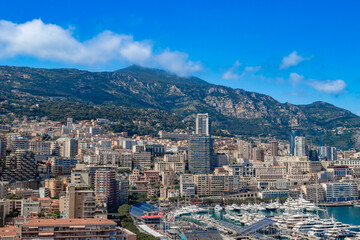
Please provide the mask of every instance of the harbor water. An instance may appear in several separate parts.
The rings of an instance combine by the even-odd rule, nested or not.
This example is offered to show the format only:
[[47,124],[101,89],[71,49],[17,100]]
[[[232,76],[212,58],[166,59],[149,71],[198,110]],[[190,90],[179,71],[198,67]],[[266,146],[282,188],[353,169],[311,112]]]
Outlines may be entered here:
[[348,206],[342,206],[340,207],[327,207],[327,210],[330,217],[333,217],[339,221],[345,223],[353,225],[360,225],[360,207]]
[[[348,206],[342,206],[340,207],[326,207],[327,213],[328,216],[325,215],[323,211],[319,211],[319,215],[322,219],[323,218],[333,217],[338,221],[348,224],[360,226],[360,207]],[[223,216],[225,212],[223,211],[220,212],[210,211],[210,214],[214,219],[219,220],[223,220],[227,221]],[[270,217],[272,216],[276,216],[278,212],[264,212],[265,215]],[[205,213],[201,213],[198,215],[208,215]]]

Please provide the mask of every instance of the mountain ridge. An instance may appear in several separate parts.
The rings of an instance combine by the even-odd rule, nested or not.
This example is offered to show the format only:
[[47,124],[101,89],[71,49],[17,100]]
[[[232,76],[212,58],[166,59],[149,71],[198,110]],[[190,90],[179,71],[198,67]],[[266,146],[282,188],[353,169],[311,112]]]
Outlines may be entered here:
[[[319,101],[310,104],[300,105],[279,102],[270,96],[264,94],[212,84],[196,77],[181,77],[163,70],[141,67],[134,65],[116,71],[100,72],[92,72],[84,70],[62,68],[58,69],[0,66],[0,99],[11,100],[24,98],[33,103],[43,103],[60,99],[98,106],[120,106],[130,108],[149,108],[163,110],[177,115],[187,121],[193,119],[197,112],[209,112],[212,117],[215,128],[228,130],[234,134],[250,136],[266,135],[270,134],[279,138],[286,138],[291,128],[296,128],[308,135],[315,129],[323,131],[334,132],[333,137],[344,138],[339,128],[349,129],[352,137],[360,126],[360,117],[347,110],[339,108],[331,104]],[[351,142],[352,147],[355,142]]]

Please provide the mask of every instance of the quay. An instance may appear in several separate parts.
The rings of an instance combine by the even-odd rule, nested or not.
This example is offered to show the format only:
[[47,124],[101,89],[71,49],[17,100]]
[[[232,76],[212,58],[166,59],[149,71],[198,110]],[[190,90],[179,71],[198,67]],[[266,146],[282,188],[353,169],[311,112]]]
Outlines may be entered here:
[[353,206],[357,204],[358,204],[360,203],[356,203],[347,201],[348,202],[330,202],[322,203],[318,203],[318,206],[325,207],[336,207],[349,206]]

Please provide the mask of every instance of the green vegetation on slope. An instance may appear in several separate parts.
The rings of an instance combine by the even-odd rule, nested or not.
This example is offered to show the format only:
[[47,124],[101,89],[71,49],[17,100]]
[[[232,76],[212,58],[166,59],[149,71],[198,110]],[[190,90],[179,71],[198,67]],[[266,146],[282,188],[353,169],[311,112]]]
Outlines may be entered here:
[[132,218],[130,216],[129,211],[130,205],[126,204],[120,206],[118,210],[120,217],[119,215],[121,225],[122,227],[127,229],[136,234],[138,240],[157,240],[160,238],[157,238],[151,235],[140,232],[138,228],[134,225]]
[[[158,129],[169,130],[179,127],[189,127],[197,112],[208,112],[212,119],[214,129],[228,130],[232,134],[248,136],[271,135],[281,139],[287,139],[291,127],[295,126],[306,135],[310,135],[316,129],[326,132],[324,140],[344,148],[349,148],[356,143],[350,139],[360,127],[360,118],[348,111],[323,102],[318,102],[307,105],[295,105],[288,103],[280,103],[267,95],[211,84],[195,77],[184,78],[159,70],[133,66],[113,72],[91,72],[72,69],[42,69],[0,66],[0,114],[14,113],[20,116],[47,116],[51,119],[63,121],[68,115],[78,120],[102,117],[119,123],[111,128],[116,131],[126,131],[132,134],[154,134]],[[333,129],[344,127],[349,134],[337,134]],[[186,119],[184,124],[181,119]]]

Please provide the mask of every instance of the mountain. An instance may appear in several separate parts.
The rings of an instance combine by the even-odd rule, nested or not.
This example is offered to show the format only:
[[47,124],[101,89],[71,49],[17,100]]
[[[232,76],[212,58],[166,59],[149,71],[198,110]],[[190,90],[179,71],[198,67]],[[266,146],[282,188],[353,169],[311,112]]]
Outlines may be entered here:
[[[178,119],[185,119],[185,123],[192,120],[197,112],[208,112],[212,117],[214,129],[228,130],[230,133],[248,136],[271,135],[283,139],[287,137],[291,127],[296,128],[316,142],[319,131],[323,133],[322,143],[327,144],[334,144],[343,149],[357,145],[355,134],[360,127],[360,117],[348,111],[324,102],[317,102],[307,105],[296,105],[288,103],[281,103],[269,96],[263,94],[211,84],[201,79],[194,77],[184,78],[161,70],[132,66],[112,72],[92,72],[73,69],[44,69],[21,67],[0,66],[0,113],[14,112],[18,114],[35,116],[35,112],[40,116],[47,114],[52,115],[55,109],[66,109],[70,112],[63,112],[64,116],[70,113],[76,114],[68,104],[79,104],[87,111],[96,112],[99,108],[108,110],[90,116],[109,115],[110,110],[117,111],[146,111],[158,115],[157,120],[166,116],[174,116],[177,120],[176,126],[191,126],[191,124],[186,125]],[[161,124],[171,128],[171,124],[162,121]],[[121,120],[119,116],[109,116],[116,120]],[[65,108],[59,104],[68,105]],[[132,115],[135,119],[140,117]],[[36,109],[33,104],[38,104]],[[132,120],[127,115],[128,121]],[[153,120],[152,125],[157,121]],[[81,118],[86,118],[83,114]]]

